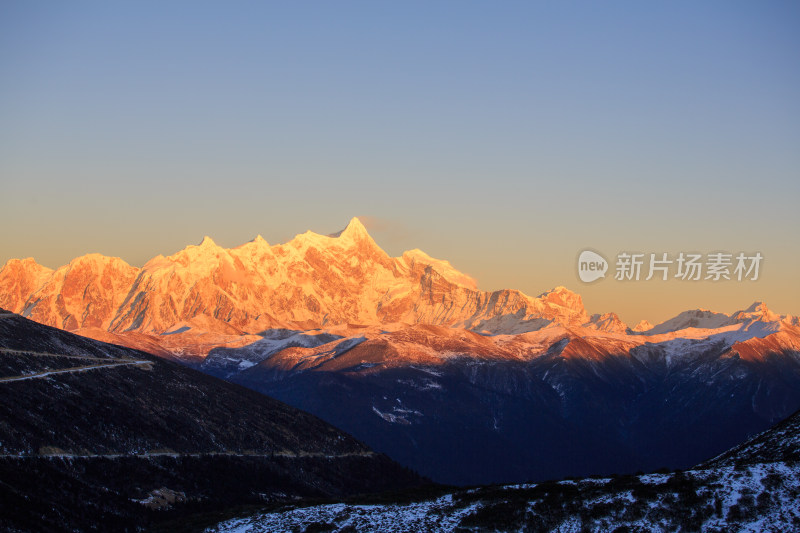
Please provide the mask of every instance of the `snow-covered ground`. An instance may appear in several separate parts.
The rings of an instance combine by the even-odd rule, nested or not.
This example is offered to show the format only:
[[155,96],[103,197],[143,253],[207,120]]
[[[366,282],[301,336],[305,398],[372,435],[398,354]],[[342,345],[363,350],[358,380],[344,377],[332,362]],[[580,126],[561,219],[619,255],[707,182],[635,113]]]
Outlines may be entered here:
[[458,525],[461,519],[476,508],[477,504],[454,508],[452,495],[447,495],[433,500],[403,505],[357,505],[335,504],[301,508],[281,513],[266,514],[256,517],[230,520],[208,531],[238,533],[298,531],[312,524],[334,524],[337,530],[398,532],[405,531],[453,531]]
[[634,531],[729,531],[780,532],[800,530],[800,464],[779,462],[665,474],[658,474],[500,487],[487,487],[457,492],[419,502],[399,504],[333,504],[302,507],[229,520],[207,530],[208,533],[254,533],[303,531],[310,527],[328,531],[370,531],[393,532],[482,530],[503,531],[540,530],[567,533],[585,531],[614,531],[622,525]]

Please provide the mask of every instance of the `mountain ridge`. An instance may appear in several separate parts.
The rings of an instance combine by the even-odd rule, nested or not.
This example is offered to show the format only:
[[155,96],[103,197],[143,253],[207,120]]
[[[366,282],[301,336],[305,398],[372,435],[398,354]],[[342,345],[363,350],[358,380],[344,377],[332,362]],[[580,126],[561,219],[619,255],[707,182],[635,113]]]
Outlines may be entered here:
[[534,298],[516,290],[480,291],[474,279],[454,268],[448,261],[433,258],[418,249],[408,250],[398,257],[391,257],[378,246],[358,219],[354,217],[342,231],[327,236],[308,231],[283,244],[270,245],[260,236],[235,248],[224,249],[208,237],[169,256],[156,256],[137,269],[120,259],[90,253],[52,271],[30,260],[10,260],[0,271],[1,305],[39,322],[69,330],[93,327],[116,333],[133,331],[162,334],[178,323],[205,315],[207,330],[228,330],[221,322],[248,334],[273,327],[312,327],[348,323],[431,323],[494,332],[511,328],[522,332],[548,323],[579,324],[589,320],[579,296],[561,287]]
[[358,218],[353,218],[343,230],[325,236],[308,230],[285,243],[271,245],[260,235],[244,244],[226,250],[208,237],[169,256],[158,255],[137,269],[121,259],[93,253],[81,256],[54,270],[38,265],[32,258],[9,260],[0,270],[0,305],[38,322],[93,337],[138,347],[186,360],[202,358],[215,346],[240,346],[255,341],[261,332],[277,329],[302,330],[339,328],[358,325],[394,330],[409,324],[428,324],[464,329],[487,335],[523,334],[549,327],[579,328],[608,334],[654,336],[693,329],[718,329],[749,322],[770,323],[774,331],[800,323],[798,317],[773,313],[761,301],[729,315],[701,309],[685,311],[654,326],[644,320],[632,329],[613,312],[588,314],[580,295],[561,285],[532,297],[516,290],[480,291],[474,278],[457,270],[448,261],[434,258],[416,248],[392,258],[378,246]]

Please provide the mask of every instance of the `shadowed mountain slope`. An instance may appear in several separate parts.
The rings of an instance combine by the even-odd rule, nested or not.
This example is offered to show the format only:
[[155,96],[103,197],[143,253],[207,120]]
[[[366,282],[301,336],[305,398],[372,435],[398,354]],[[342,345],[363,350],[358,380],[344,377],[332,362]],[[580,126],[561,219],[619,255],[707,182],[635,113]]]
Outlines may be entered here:
[[236,504],[381,491],[420,484],[420,478],[319,419],[257,393],[145,353],[80,337],[6,312],[0,312],[0,524],[5,528],[44,531],[135,528],[188,512],[218,508]]

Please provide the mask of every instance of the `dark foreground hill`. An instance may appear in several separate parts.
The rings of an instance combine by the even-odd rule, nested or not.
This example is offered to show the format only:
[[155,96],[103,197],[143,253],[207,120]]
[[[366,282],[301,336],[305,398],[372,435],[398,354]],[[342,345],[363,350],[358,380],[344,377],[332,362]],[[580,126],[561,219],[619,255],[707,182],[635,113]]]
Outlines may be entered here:
[[670,531],[675,532],[710,532],[751,531],[781,533],[800,529],[800,411],[780,424],[719,456],[690,470],[649,474],[568,480],[535,484],[483,487],[401,501],[354,500],[346,504],[299,506],[230,520],[212,528],[208,532],[267,533],[301,531],[310,526],[323,526],[330,532],[362,531],[411,532],[415,531],[454,532],[486,531],[631,532]]
[[90,340],[0,310],[0,530],[43,531],[80,530],[134,530],[199,511],[208,511],[234,505],[291,500],[304,497],[335,497],[405,488],[421,483],[419,477],[319,419],[254,392],[142,352]]

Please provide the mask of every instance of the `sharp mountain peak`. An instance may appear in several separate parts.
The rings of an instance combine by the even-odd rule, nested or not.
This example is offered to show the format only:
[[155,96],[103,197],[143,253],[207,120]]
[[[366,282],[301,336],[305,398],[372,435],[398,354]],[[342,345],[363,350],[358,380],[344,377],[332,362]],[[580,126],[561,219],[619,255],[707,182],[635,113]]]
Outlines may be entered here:
[[217,247],[217,244],[215,243],[211,237],[206,235],[207,236],[204,236],[200,243],[198,243],[197,247]]
[[749,313],[756,312],[769,312],[769,310],[765,303],[761,301],[756,301],[747,308],[743,311]]
[[366,228],[359,219],[358,217],[353,217],[343,229],[337,232],[330,234],[329,237],[336,238],[346,238],[367,237],[371,238]]

